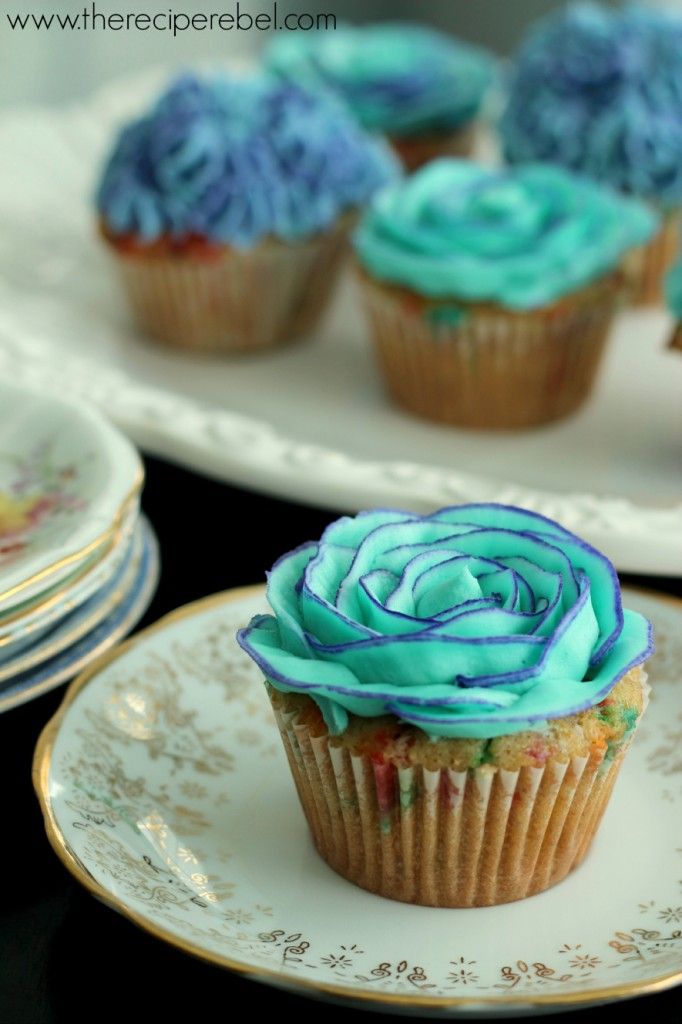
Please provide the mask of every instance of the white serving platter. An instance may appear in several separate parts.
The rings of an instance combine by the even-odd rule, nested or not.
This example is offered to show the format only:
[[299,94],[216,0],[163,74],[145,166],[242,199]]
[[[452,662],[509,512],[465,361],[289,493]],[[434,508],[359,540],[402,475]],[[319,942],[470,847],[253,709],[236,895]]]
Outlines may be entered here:
[[620,318],[595,396],[582,412],[564,423],[528,433],[504,435],[453,430],[418,421],[389,406],[375,369],[352,279],[345,280],[328,319],[314,339],[273,354],[229,359],[199,358],[169,353],[146,343],[133,326],[96,233],[91,199],[101,161],[119,121],[142,107],[164,76],[159,72],[108,88],[88,101],[65,109],[33,109],[4,114],[0,121],[0,374],[91,399],[146,450],[231,482],[338,510],[392,504],[420,510],[463,501],[501,501],[521,504],[558,519],[606,551],[622,571],[682,575],[682,358],[664,347],[672,320],[660,308],[627,312]]

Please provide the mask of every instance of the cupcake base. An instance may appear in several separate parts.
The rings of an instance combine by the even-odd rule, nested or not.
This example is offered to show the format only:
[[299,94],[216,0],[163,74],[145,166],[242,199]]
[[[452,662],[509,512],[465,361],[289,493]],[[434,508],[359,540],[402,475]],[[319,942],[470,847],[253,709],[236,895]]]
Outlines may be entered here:
[[348,235],[354,219],[347,218],[327,233],[293,245],[269,239],[247,251],[223,247],[205,255],[191,253],[147,254],[142,250],[119,252],[113,246],[120,275],[138,323],[150,337],[168,347],[195,351],[218,352],[252,351],[271,347],[300,338],[315,327],[327,305],[348,249]]
[[620,273],[613,274],[549,306],[526,312],[517,312],[490,304],[461,303],[426,299],[408,290],[377,282],[363,273],[365,303],[370,319],[377,357],[389,392],[396,403],[416,415],[444,424],[481,429],[521,429],[540,425],[564,418],[582,405],[590,393],[603,354],[612,320],[624,294],[624,278]]
[[477,126],[475,122],[470,122],[448,133],[419,136],[389,137],[389,142],[408,172],[414,171],[428,162],[441,157],[462,158],[472,157],[475,149],[477,136]]
[[[491,763],[459,770],[437,764],[436,754],[419,764],[336,741],[315,725],[305,707],[291,708],[286,696],[273,694],[273,706],[299,797],[318,853],[338,874],[362,888],[390,899],[427,906],[457,908],[495,905],[515,901],[540,892],[562,881],[584,859],[602,818],[635,727],[612,744],[604,741],[598,727],[581,755],[554,756],[537,766],[522,764],[512,770]],[[636,668],[619,684],[637,694],[638,717],[647,700],[646,676]],[[591,724],[577,715],[569,735],[582,737]],[[524,735],[535,743],[542,746],[542,733]]]
[[631,255],[628,266],[631,282],[630,303],[636,306],[665,304],[663,288],[665,275],[677,260],[679,254],[682,223],[682,216],[678,211],[665,216],[661,229],[648,244],[636,250]]

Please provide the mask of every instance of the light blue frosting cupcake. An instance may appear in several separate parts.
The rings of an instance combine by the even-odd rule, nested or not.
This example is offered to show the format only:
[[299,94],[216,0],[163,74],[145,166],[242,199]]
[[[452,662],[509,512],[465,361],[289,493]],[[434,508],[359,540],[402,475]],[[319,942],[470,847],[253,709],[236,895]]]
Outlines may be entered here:
[[385,23],[366,27],[339,26],[336,30],[316,33],[283,33],[277,37],[266,52],[266,65],[288,80],[313,88],[328,87],[344,99],[365,127],[398,137],[444,132],[470,121],[477,113],[493,78],[494,68],[493,58],[484,51],[422,26],[406,23]]
[[660,11],[633,7],[615,10],[593,4],[575,4],[537,24],[521,48],[511,79],[508,105],[502,117],[501,128],[505,154],[511,162],[552,161],[608,183],[620,190],[658,201],[664,206],[677,206],[682,200],[682,20]]
[[533,165],[497,170],[462,161],[445,159],[432,162],[410,178],[383,189],[363,218],[354,238],[359,262],[377,279],[409,287],[424,296],[472,301],[492,301],[514,309],[528,309],[545,305],[591,282],[617,266],[626,250],[646,242],[656,229],[658,217],[643,204],[553,165]]
[[107,161],[97,195],[97,207],[110,234],[130,235],[147,244],[162,238],[181,239],[194,236],[217,243],[247,248],[268,235],[292,242],[326,229],[343,213],[364,206],[376,190],[398,174],[397,161],[383,143],[367,134],[339,102],[326,95],[315,96],[271,76],[199,78],[190,74],[175,81],[146,115],[123,128]]
[[394,510],[371,511],[333,522],[318,542],[306,544],[278,560],[268,577],[268,598],[273,614],[256,616],[237,638],[276,690],[308,694],[318,705],[332,734],[344,732],[351,714],[370,718],[390,713],[436,737],[487,738],[545,727],[549,720],[571,715],[600,703],[625,673],[652,653],[651,625],[640,615],[622,608],[619,581],[612,564],[602,554],[554,522],[524,509],[492,504],[454,506],[424,517]]

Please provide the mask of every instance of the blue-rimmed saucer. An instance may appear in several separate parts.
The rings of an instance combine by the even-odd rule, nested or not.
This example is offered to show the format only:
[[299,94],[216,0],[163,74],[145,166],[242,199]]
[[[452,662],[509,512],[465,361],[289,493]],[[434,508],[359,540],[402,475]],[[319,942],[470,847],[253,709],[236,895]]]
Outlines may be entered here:
[[[0,684],[0,713],[24,703],[50,690],[73,677],[95,658],[112,646],[133,628],[148,607],[157,585],[160,568],[158,544],[150,524],[142,518],[136,529],[139,540],[131,545],[131,552],[110,584],[40,640],[37,646],[21,653],[18,658],[18,673]],[[33,659],[33,651],[42,650],[43,658]],[[20,668],[29,656],[31,668]],[[4,676],[7,663],[1,666]]]

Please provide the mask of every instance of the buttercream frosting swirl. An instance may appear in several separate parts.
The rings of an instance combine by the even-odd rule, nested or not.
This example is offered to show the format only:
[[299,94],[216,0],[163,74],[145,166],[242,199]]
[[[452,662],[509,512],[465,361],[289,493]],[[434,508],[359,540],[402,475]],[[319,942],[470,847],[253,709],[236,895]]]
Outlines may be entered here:
[[509,101],[500,123],[505,153],[510,162],[551,161],[581,171],[624,191],[654,199],[667,206],[682,202],[682,19],[663,12],[634,7],[616,11],[590,3],[575,4],[541,21],[530,33],[520,51],[510,81]]
[[664,287],[666,303],[669,309],[678,321],[682,321],[682,260],[679,260],[666,274]]
[[360,27],[341,25],[334,31],[311,33],[283,33],[276,38],[266,52],[266,61],[269,67],[289,80],[318,88],[323,85],[333,90],[345,100],[365,127],[399,136],[445,131],[469,121],[477,114],[493,78],[494,61],[487,52],[420,25],[396,22]]
[[424,516],[393,510],[370,511],[334,522],[318,542],[306,544],[278,560],[268,577],[268,599],[274,614],[257,616],[238,635],[239,644],[255,660],[272,686],[282,691],[306,693],[318,704],[332,733],[346,729],[349,713],[368,718],[390,713],[436,737],[487,738],[545,726],[548,720],[567,716],[598,704],[629,669],[642,662],[652,651],[651,626],[640,614],[623,610],[617,574],[607,558],[553,521],[528,511],[503,505],[462,505]]
[[397,174],[397,163],[387,147],[360,128],[343,106],[326,95],[316,96],[269,76],[199,78],[191,74],[174,81],[148,114],[124,127],[105,166],[96,201],[108,231],[115,235],[131,235],[149,244],[166,235],[174,239],[196,236],[215,242],[247,247],[269,234],[291,242],[325,229],[345,212],[363,206],[378,188]]
[[414,175],[383,190],[365,214],[354,239],[359,260],[377,278],[410,287],[429,297],[498,302],[512,308],[525,309],[544,305],[588,283],[616,267],[626,250],[647,240],[656,228],[657,218],[645,205],[556,166],[535,164],[498,171],[469,162],[446,159],[431,162]]

